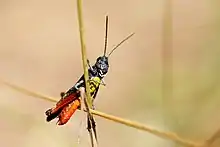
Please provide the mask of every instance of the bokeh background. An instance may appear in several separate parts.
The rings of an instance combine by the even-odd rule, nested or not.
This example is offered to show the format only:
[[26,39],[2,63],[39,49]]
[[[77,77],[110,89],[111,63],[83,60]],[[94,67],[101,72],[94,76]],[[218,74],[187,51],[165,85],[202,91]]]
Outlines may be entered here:
[[[95,103],[98,110],[147,124],[152,127],[167,131],[173,131],[186,138],[201,141],[208,139],[220,126],[219,106],[220,102],[220,65],[220,39],[220,15],[219,8],[220,4],[218,0],[124,0],[118,1],[102,0],[84,0],[84,18],[87,53],[91,63],[95,62],[96,58],[103,53],[104,44],[105,14],[109,15],[109,37],[108,51],[131,32],[136,32],[135,36],[120,47],[110,58],[110,70],[105,79],[107,87],[101,87]],[[41,93],[59,98],[59,93],[66,90],[76,82],[83,72],[82,67],[76,5],[76,0],[0,0],[0,77],[11,82]],[[1,84],[0,89],[0,142],[2,147],[71,147],[75,146],[84,147],[91,146],[85,123],[79,124],[85,120],[85,114],[77,112],[67,125],[62,127],[56,126],[56,122],[46,123],[44,111],[55,104],[18,93]],[[112,147],[141,147],[145,146],[160,147],[167,147],[180,146],[171,141],[164,140],[147,133],[96,117],[98,125],[99,146]],[[213,146],[219,146],[220,142],[216,141]],[[80,144],[77,145],[78,136],[80,136]]]

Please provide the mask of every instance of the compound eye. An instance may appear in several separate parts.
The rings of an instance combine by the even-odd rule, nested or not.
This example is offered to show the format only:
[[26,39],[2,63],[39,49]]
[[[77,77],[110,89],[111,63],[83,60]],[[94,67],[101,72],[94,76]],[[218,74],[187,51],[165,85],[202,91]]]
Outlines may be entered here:
[[97,62],[100,62],[101,58],[102,57],[98,57],[97,60]]

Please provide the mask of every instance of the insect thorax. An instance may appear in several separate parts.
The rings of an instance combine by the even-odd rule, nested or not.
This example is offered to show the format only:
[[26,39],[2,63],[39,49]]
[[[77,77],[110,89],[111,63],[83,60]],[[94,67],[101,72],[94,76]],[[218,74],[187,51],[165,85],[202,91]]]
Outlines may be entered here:
[[97,88],[98,90],[99,85],[100,87],[101,79],[98,77],[92,77],[90,80],[90,92],[92,93],[96,91]]

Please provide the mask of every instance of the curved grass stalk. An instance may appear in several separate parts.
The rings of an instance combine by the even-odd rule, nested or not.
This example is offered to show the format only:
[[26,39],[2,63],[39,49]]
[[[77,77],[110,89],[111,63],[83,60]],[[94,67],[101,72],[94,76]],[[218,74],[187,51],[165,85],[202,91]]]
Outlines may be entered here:
[[[89,123],[94,130],[95,126],[94,127],[91,119],[93,118],[93,117],[90,111],[90,110],[92,107],[92,103],[93,101],[90,94],[89,77],[87,61],[88,61],[87,59],[86,48],[84,36],[84,28],[82,14],[82,0],[77,0],[77,12],[78,16],[79,30],[80,35],[81,51],[83,64],[84,74],[86,92],[86,96],[84,100],[84,101],[86,105],[87,115]],[[88,129],[91,140],[92,147],[94,147],[94,144],[92,130]],[[96,132],[94,132],[95,134],[96,137]],[[96,140],[97,142],[97,137]]]
[[[178,143],[187,147],[203,147],[204,145],[205,144],[195,142],[188,140],[182,138],[176,134],[172,132],[167,132],[154,129],[146,125],[136,122],[111,115],[98,111],[90,109],[90,112],[95,115],[121,124],[137,129],[153,134],[161,138],[174,141],[177,143]],[[27,89],[10,83],[5,81],[0,80],[0,84],[1,83],[17,91],[27,95],[51,102],[55,102],[55,103],[59,100],[54,98],[46,96]],[[84,110],[85,112],[87,111],[85,110]]]
[[84,76],[86,87],[86,93],[87,101],[89,105],[89,108],[93,107],[92,106],[92,100],[89,89],[89,76],[88,71],[87,60],[87,56],[85,43],[84,34],[84,27],[82,17],[82,2],[81,0],[77,0],[77,6],[78,18],[79,26],[80,38],[81,48],[82,58],[83,64]]

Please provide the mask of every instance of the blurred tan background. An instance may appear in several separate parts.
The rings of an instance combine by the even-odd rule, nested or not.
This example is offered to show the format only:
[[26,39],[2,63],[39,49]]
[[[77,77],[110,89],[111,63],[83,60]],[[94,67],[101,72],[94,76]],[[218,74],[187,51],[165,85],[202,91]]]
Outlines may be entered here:
[[[220,83],[220,49],[220,34],[219,25],[220,21],[219,2],[215,0],[177,0],[172,2],[163,0],[123,0],[119,1],[95,0],[84,0],[84,19],[88,57],[91,63],[95,63],[96,57],[103,54],[105,14],[109,14],[109,50],[126,36],[132,32],[137,34],[120,47],[110,58],[110,70],[105,80],[107,87],[101,87],[95,103],[98,110],[141,122],[162,130],[174,131],[183,137],[201,141],[207,139],[219,128]],[[82,67],[76,5],[75,0],[0,0],[0,62],[1,72],[0,77],[11,82],[48,95],[59,98],[59,92],[64,91],[73,85],[82,74]],[[60,127],[56,126],[56,122],[46,123],[44,112],[54,104],[24,95],[10,89],[0,84],[0,141],[2,147],[38,147],[42,146],[53,147],[76,147],[78,135],[81,134],[79,147],[91,146],[85,124],[80,128],[80,121],[86,119],[84,114],[77,112],[67,125]],[[99,141],[99,146],[112,147],[141,147],[145,146],[158,147],[172,147],[178,145],[170,141],[164,140],[150,134],[120,125],[97,117]],[[214,145],[220,146],[218,140]]]

